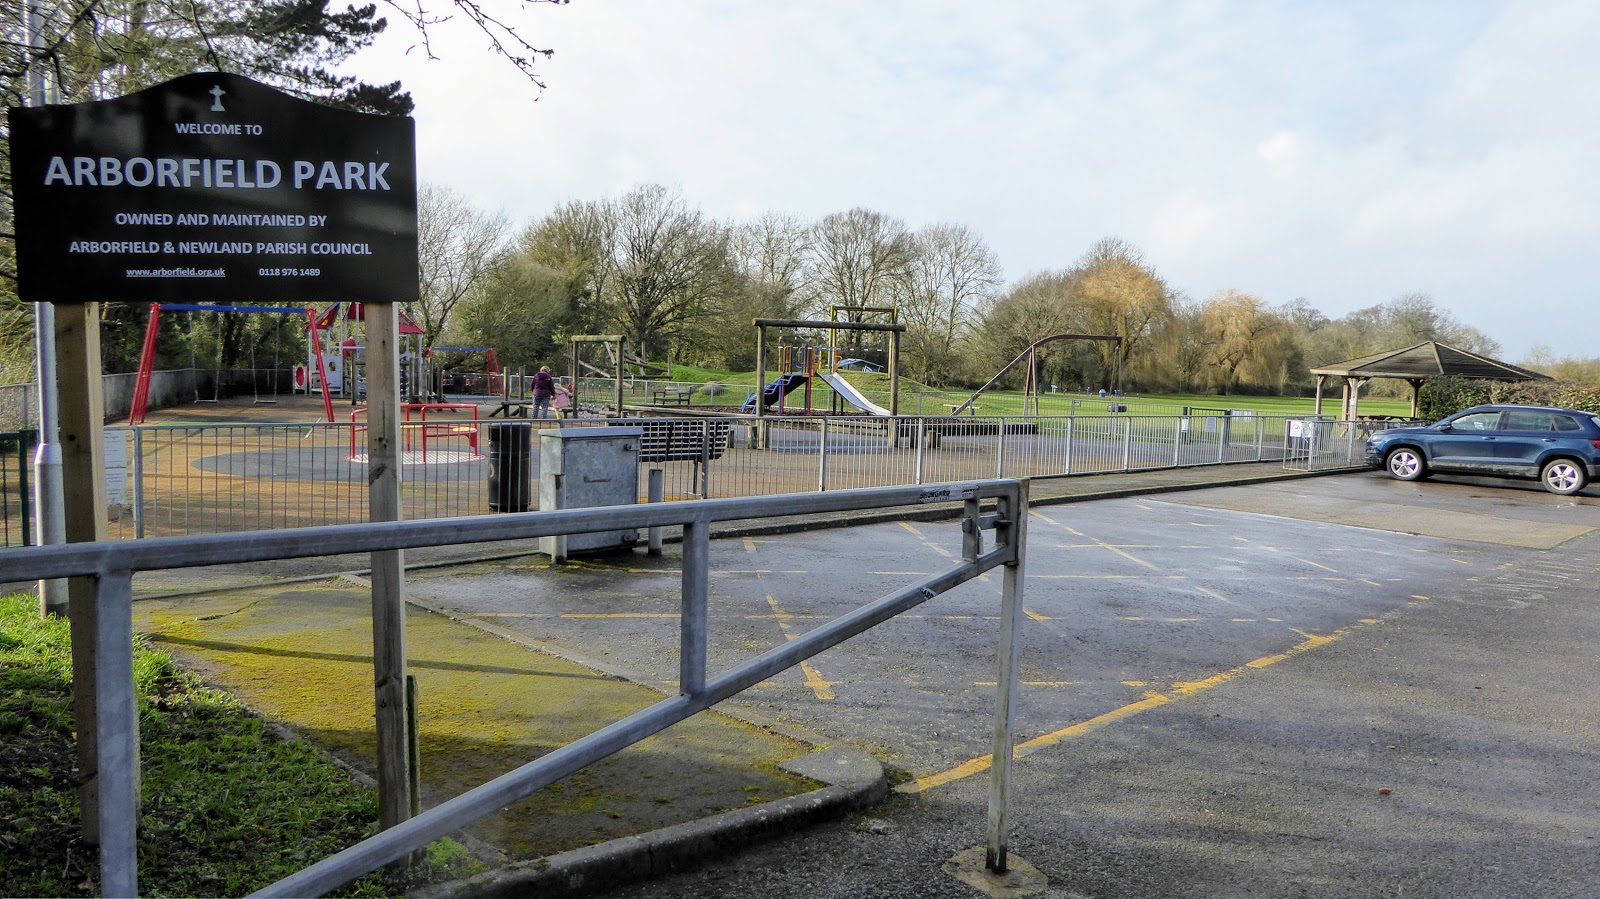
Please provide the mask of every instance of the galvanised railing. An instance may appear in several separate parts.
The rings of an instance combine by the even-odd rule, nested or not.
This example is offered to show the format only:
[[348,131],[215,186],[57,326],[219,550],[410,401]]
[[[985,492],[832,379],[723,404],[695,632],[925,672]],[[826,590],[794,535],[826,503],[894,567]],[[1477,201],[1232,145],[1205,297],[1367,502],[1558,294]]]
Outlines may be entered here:
[[1285,432],[1283,456],[1285,469],[1304,471],[1331,470],[1365,465],[1366,440],[1374,433],[1398,427],[1409,427],[1427,423],[1420,420],[1399,419],[1340,421],[1309,419],[1291,419]]
[[[1303,448],[1289,437],[1290,418],[1257,414],[1166,416],[1108,415],[1045,418],[874,416],[703,417],[691,410],[672,420],[675,440],[705,441],[705,452],[675,453],[671,461],[641,461],[637,496],[647,497],[650,470],[659,468],[665,500],[769,495],[992,478],[1040,478],[1299,458]],[[128,538],[342,524],[367,520],[365,432],[344,423],[151,425],[107,428],[114,449],[119,434],[125,451],[107,454],[110,536]],[[540,430],[636,422],[644,419],[482,420],[431,417],[403,426],[402,508],[406,520],[484,514],[512,482],[511,498],[528,498],[537,509]],[[530,455],[499,458],[499,496],[490,490],[490,472],[499,428],[534,428]],[[1325,468],[1333,464],[1322,443],[1314,461]]]
[[[0,582],[76,577],[92,577],[95,587],[93,634],[78,651],[93,651],[102,894],[109,896],[137,896],[137,831],[139,811],[138,730],[133,678],[132,582],[136,572],[536,538],[618,529],[681,526],[683,531],[679,693],[451,799],[260,891],[262,896],[310,896],[322,894],[423,847],[763,681],[994,568],[1003,568],[993,749],[987,827],[989,867],[999,873],[1006,871],[1013,710],[1016,704],[1027,502],[1025,483],[993,479],[982,482],[600,508],[464,518],[443,529],[431,522],[401,522],[23,548],[0,557]],[[707,662],[710,530],[714,522],[878,509],[946,502],[962,502],[962,557],[956,564],[894,591],[719,674],[711,673]],[[992,533],[991,547],[985,551],[983,531]]]

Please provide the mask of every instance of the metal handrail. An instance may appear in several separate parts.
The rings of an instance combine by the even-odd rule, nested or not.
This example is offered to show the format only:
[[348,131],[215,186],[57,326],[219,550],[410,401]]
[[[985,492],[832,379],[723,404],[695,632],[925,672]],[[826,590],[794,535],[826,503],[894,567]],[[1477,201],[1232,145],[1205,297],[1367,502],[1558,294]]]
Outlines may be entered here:
[[[988,818],[988,860],[993,871],[1005,872],[1012,719],[1018,693],[1016,675],[1027,506],[1025,483],[999,479],[960,483],[526,513],[453,519],[443,528],[438,521],[392,522],[27,548],[0,557],[0,581],[89,576],[95,580],[96,733],[99,762],[102,884],[106,895],[137,895],[138,748],[132,660],[132,577],[140,571],[557,536],[597,531],[679,525],[683,528],[682,607],[680,618],[680,693],[486,783],[263,889],[261,896],[321,895],[527,796],[569,774],[610,755],[996,567],[1004,567],[994,750]],[[849,511],[962,501],[962,562],[888,594],[713,678],[707,677],[710,524],[720,521]],[[983,551],[984,530],[994,531],[993,548]]]

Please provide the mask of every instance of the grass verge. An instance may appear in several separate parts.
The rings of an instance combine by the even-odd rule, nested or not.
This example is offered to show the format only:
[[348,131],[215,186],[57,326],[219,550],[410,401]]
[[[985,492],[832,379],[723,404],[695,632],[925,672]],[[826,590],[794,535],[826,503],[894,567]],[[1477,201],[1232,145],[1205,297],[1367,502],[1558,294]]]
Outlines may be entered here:
[[[378,831],[376,796],[311,747],[283,739],[229,695],[208,688],[179,670],[168,655],[135,645],[135,670],[143,776],[142,816],[139,831],[139,886],[145,896],[236,896],[256,890]],[[39,618],[32,597],[0,596],[0,896],[92,896],[98,893],[98,852],[79,838],[69,632],[66,620]],[[418,885],[472,874],[479,865],[459,844],[446,840],[431,847],[424,862],[407,871],[372,874],[334,895],[363,896],[399,895]]]

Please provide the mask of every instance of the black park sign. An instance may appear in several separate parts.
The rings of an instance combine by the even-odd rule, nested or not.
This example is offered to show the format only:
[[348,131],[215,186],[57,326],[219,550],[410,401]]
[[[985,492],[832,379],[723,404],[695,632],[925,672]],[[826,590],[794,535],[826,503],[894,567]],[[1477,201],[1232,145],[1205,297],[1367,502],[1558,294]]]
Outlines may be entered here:
[[410,119],[349,112],[299,99],[238,75],[200,72],[110,101],[9,110],[19,298],[71,304],[101,301],[200,302],[415,302],[418,297],[417,217],[414,122]]

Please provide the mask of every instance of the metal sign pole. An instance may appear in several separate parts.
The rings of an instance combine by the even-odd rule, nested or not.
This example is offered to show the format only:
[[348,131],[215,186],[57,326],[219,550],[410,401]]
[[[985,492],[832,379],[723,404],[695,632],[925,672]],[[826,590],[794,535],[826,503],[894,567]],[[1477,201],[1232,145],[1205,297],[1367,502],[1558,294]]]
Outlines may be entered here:
[[[59,425],[57,414],[59,407],[55,345],[55,323],[54,306],[47,302],[35,303],[35,343],[39,386],[38,409],[38,441],[33,462],[35,473],[35,503],[38,545],[53,545],[65,542]],[[66,580],[57,579],[38,582],[41,615],[67,616],[69,603]],[[28,104],[39,108],[48,102],[47,68],[41,59],[30,59],[28,70]],[[25,0],[25,15],[29,47],[43,48],[43,15],[37,2]]]

